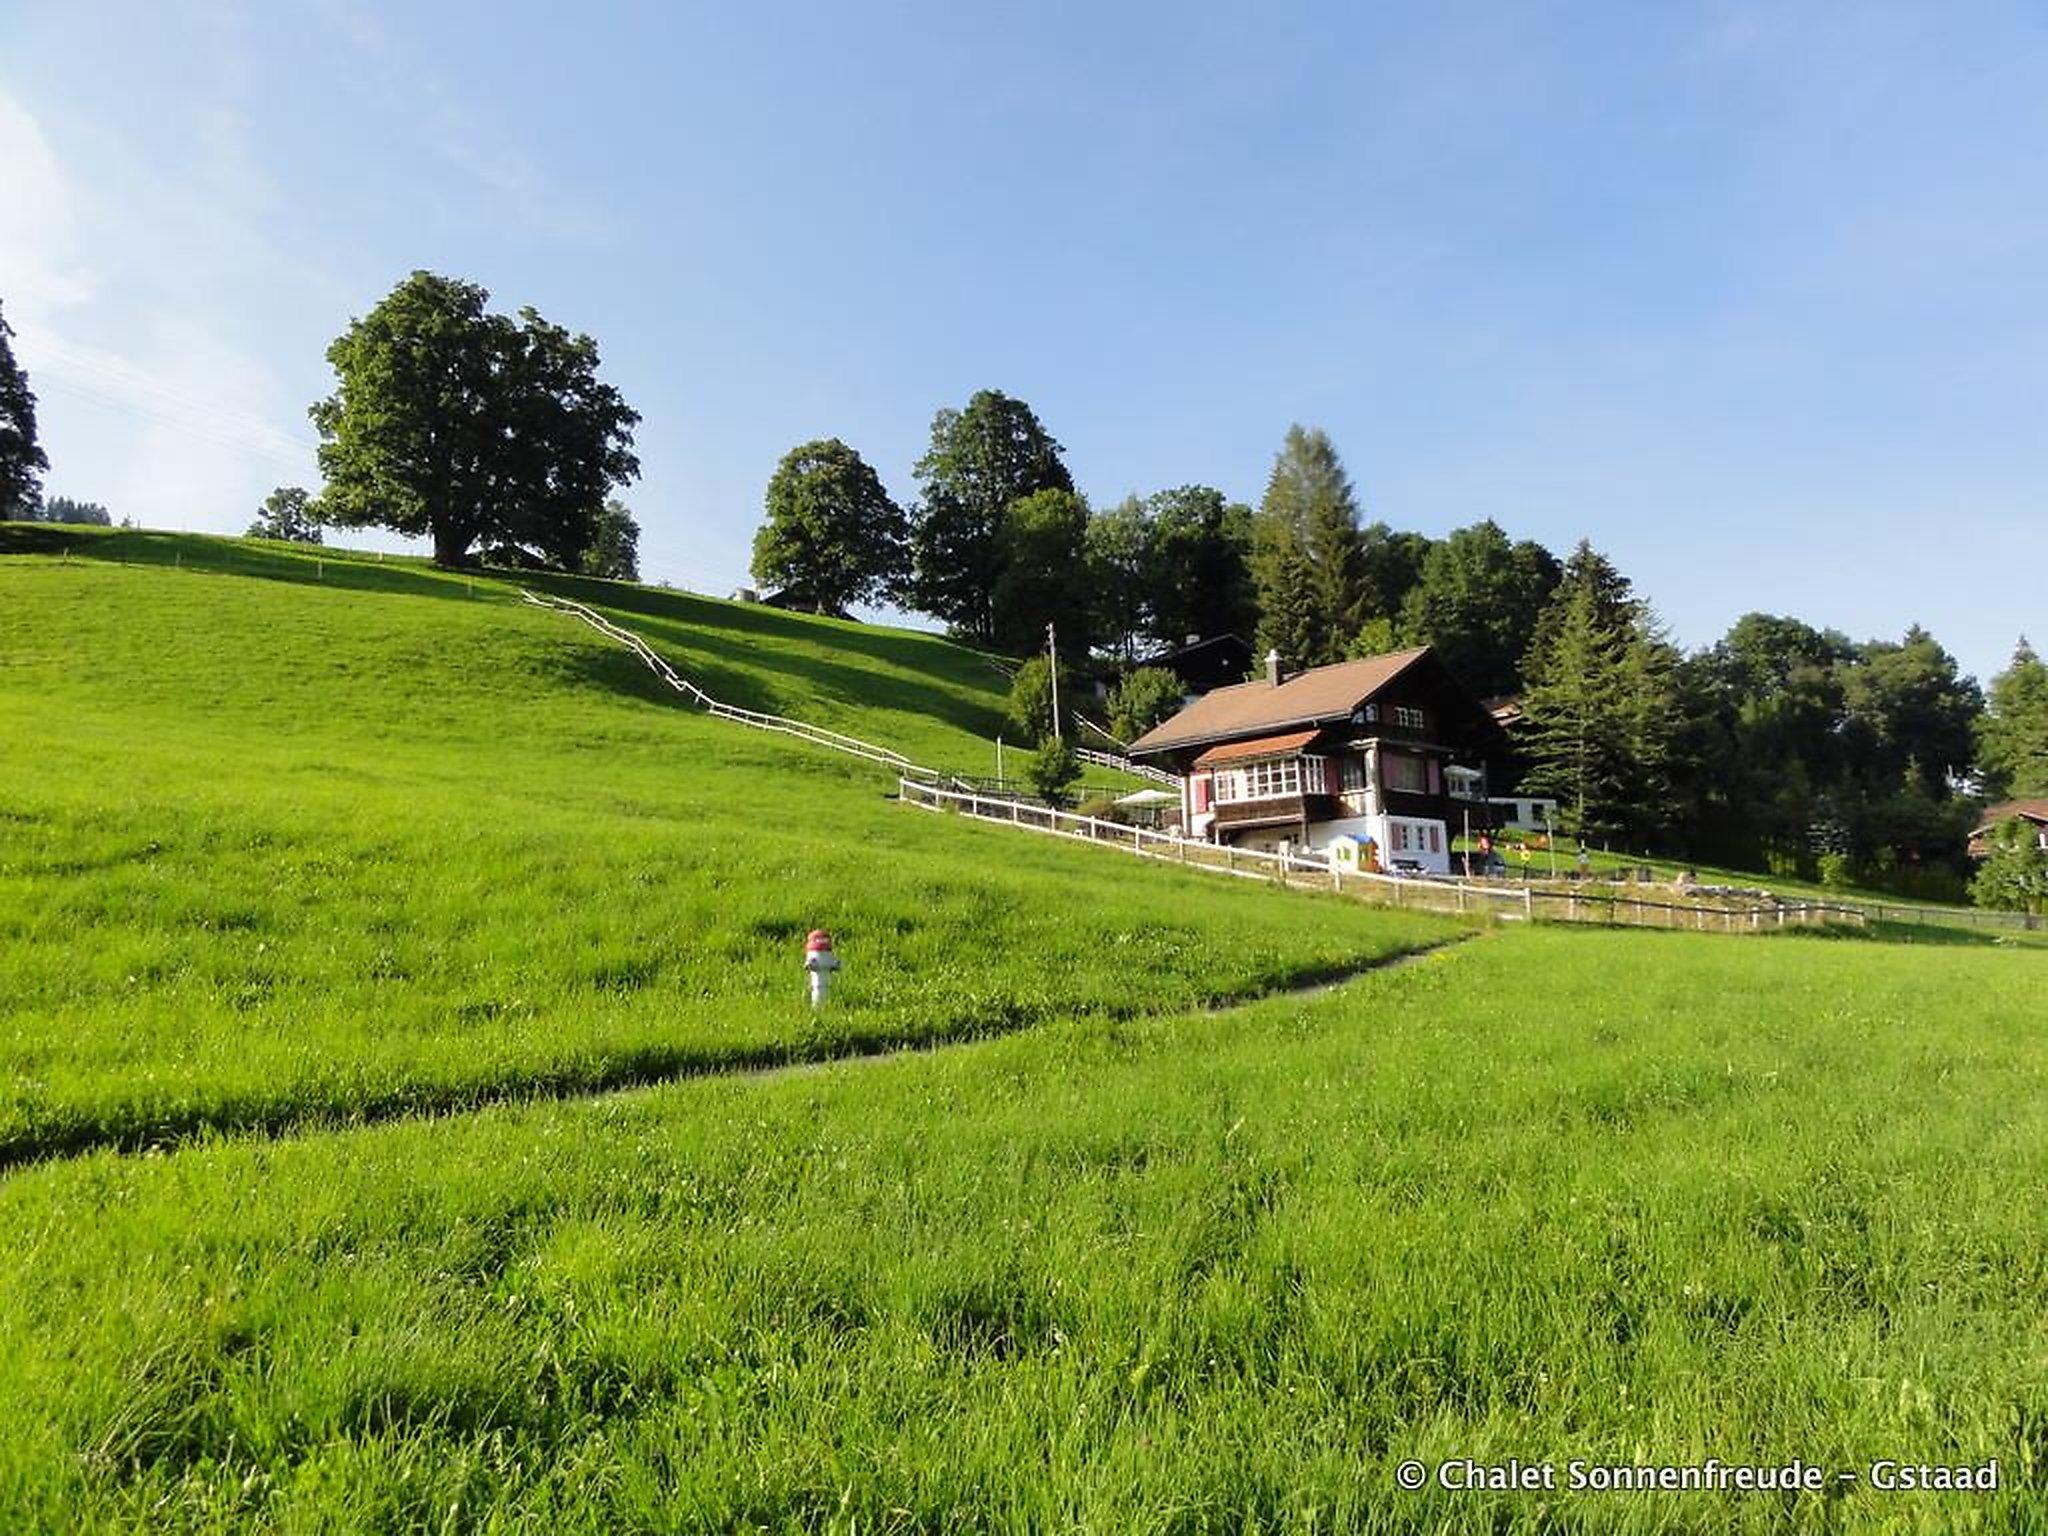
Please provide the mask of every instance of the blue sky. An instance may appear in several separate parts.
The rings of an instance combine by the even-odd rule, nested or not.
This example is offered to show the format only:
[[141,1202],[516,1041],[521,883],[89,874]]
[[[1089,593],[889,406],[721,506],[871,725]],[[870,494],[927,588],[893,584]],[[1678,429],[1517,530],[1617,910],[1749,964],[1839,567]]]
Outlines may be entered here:
[[995,386],[1032,402],[1095,502],[1193,481],[1254,501],[1289,422],[1324,426],[1341,449],[1368,516],[1434,533],[1487,516],[1560,550],[1588,535],[1639,581],[1685,644],[1708,643],[1744,610],[1786,611],[1866,637],[1924,622],[1980,676],[2002,665],[2020,630],[2048,643],[2048,16],[2033,6],[862,6],[102,5],[8,0],[0,20],[0,295],[41,399],[52,491],[102,501],[151,525],[239,531],[271,484],[315,483],[305,405],[328,389],[327,342],[412,267],[457,273],[599,339],[609,374],[641,412],[643,569],[712,592],[741,583],[766,478],[787,447],[826,434],[854,443],[905,501],[934,409]]

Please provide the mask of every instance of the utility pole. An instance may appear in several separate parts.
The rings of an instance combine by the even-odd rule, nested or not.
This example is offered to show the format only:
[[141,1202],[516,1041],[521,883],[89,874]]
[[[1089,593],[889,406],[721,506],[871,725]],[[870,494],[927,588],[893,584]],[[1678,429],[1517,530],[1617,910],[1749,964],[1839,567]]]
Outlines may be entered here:
[[1056,740],[1063,740],[1059,707],[1055,624],[1049,621],[1047,627],[1048,648],[1050,671],[1053,734]]

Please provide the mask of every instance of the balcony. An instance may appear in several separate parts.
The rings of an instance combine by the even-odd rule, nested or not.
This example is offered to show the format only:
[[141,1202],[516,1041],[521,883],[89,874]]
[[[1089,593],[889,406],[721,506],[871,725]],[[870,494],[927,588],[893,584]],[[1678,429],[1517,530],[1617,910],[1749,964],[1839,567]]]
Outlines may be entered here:
[[1305,820],[1313,822],[1336,819],[1346,814],[1336,797],[1319,794],[1303,795],[1296,794],[1255,799],[1220,802],[1214,805],[1214,830],[1222,831],[1261,826],[1298,825]]

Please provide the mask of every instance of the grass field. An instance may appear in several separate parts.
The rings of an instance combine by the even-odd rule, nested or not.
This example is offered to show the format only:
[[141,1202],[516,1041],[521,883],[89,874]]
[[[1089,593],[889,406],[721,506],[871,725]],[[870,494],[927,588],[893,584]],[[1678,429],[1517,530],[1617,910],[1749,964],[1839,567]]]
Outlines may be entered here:
[[[1514,927],[1494,931],[1218,880],[893,806],[875,769],[679,710],[633,657],[502,587],[423,569],[215,541],[108,535],[93,559],[0,559],[0,1231],[0,1530],[1397,1532],[2041,1530],[2048,1441],[2048,1059],[2040,950]],[[930,757],[978,750],[979,660],[932,640],[787,618],[619,587],[606,604],[671,650],[729,666],[722,690]],[[1691,1462],[2000,1462],[2000,1493],[1542,1494],[1399,1490],[1404,1460]],[[797,947],[817,921],[842,934],[844,991],[818,1020],[800,1002]],[[1327,992],[1207,1008],[1460,939]]]
[[[2048,1253],[2037,1218],[2048,1171],[2048,1070],[2036,957],[1786,940],[1540,931],[1500,934],[1308,1002],[1274,1001],[1214,1019],[1076,1021],[967,1050],[745,1084],[698,1082],[608,1098],[141,1160],[102,1156],[14,1175],[0,1196],[18,1242],[3,1261],[0,1476],[21,1517],[175,1529],[249,1520],[291,1529],[1762,1530],[2031,1528],[2048,1444]],[[1823,1496],[1398,1494],[1392,1467],[1453,1456],[1659,1461],[2002,1461],[2005,1493]]]
[[[631,1082],[687,1071],[1006,1031],[1056,1015],[1171,1010],[1327,975],[1453,931],[1449,925],[1332,900],[1287,902],[1154,869],[1109,868],[1085,851],[940,823],[891,805],[892,779],[870,766],[683,709],[632,655],[569,619],[411,568],[363,586],[40,559],[0,563],[1,774],[10,788],[0,814],[0,1163],[105,1142],[132,1146],[226,1128],[460,1105],[507,1093]],[[929,754],[967,745],[959,652],[916,712],[909,693],[865,728]],[[819,924],[836,930],[847,962],[835,1007],[815,1020],[801,998],[802,935]],[[950,650],[931,636],[882,636],[875,689],[887,694],[918,654]],[[778,705],[819,716],[777,651]],[[848,648],[836,666],[858,680],[869,653]]]

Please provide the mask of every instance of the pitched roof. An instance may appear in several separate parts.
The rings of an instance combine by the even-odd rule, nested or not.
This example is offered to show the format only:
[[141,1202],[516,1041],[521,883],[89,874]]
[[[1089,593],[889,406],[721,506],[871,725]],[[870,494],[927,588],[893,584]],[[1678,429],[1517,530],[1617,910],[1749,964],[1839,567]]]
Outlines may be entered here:
[[1313,725],[1345,717],[1426,653],[1427,646],[1307,670],[1283,680],[1277,687],[1263,678],[1210,691],[1130,745],[1129,753],[1137,755],[1242,736],[1254,730]]
[[2048,823],[2048,798],[2015,799],[1989,808],[1983,814],[1982,824],[1973,830],[1971,837],[1982,836],[2004,822],[2019,818],[2040,823]]
[[1134,667],[1166,667],[1175,662],[1224,645],[1239,647],[1249,654],[1250,644],[1232,631],[1203,638],[1198,638],[1189,643],[1165,648],[1130,664]]
[[1302,731],[1222,744],[1210,748],[1196,759],[1196,766],[1208,766],[1221,762],[1261,756],[1290,754],[1297,752],[1314,740],[1321,733],[1316,728]]

